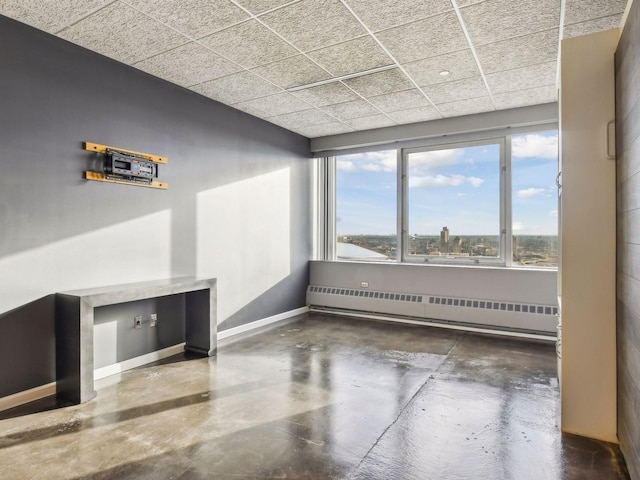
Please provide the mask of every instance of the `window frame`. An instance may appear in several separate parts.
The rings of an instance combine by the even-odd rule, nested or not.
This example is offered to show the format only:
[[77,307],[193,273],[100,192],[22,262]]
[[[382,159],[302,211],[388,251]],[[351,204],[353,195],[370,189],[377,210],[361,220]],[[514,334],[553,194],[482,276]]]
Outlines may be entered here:
[[[323,172],[321,181],[324,198],[316,197],[317,219],[324,226],[332,224],[332,228],[323,228],[324,235],[320,238],[316,237],[316,241],[325,246],[315,258],[319,260],[374,264],[391,264],[402,263],[416,265],[447,265],[465,267],[481,267],[513,268],[531,270],[557,270],[558,266],[522,267],[513,263],[513,251],[512,186],[511,182],[512,168],[512,138],[515,136],[556,131],[559,136],[559,128],[557,122],[542,122],[527,125],[475,131],[450,135],[441,135],[420,139],[334,150],[316,154],[316,172]],[[408,216],[407,201],[406,153],[452,148],[451,146],[477,146],[501,142],[500,201],[500,256],[488,258],[475,257],[435,258],[427,262],[422,259],[413,259],[408,256],[408,239],[407,228]],[[336,177],[336,160],[338,156],[394,149],[397,153],[397,198],[396,202],[397,218],[397,258],[389,261],[342,259],[337,258],[336,245],[337,240],[335,224],[337,200]],[[558,162],[560,162],[560,154],[558,150]],[[331,231],[334,235],[326,236]]]
[[[506,186],[506,181],[509,171],[506,160],[506,152],[507,136],[500,137],[490,137],[477,141],[467,141],[451,143],[443,143],[419,147],[405,148],[400,149],[401,163],[401,204],[399,214],[402,220],[401,231],[402,255],[398,255],[403,263],[470,265],[485,265],[498,266],[506,264],[507,254],[507,241],[509,228],[507,224],[509,205],[506,205],[508,198]],[[499,247],[498,256],[492,257],[435,256],[413,255],[409,254],[409,154],[471,147],[479,147],[487,145],[499,145],[499,162],[498,166],[499,182],[498,202],[499,214],[499,223],[498,227]]]

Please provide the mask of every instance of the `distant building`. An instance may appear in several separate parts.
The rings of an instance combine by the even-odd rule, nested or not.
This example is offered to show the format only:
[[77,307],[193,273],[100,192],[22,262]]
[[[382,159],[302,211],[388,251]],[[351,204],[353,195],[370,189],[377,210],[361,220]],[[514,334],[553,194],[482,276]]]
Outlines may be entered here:
[[440,251],[443,253],[449,253],[449,230],[447,226],[444,226],[440,234],[440,244],[441,246]]
[[457,236],[456,236],[453,241],[452,252],[455,253],[461,253],[462,251],[462,241],[461,237]]

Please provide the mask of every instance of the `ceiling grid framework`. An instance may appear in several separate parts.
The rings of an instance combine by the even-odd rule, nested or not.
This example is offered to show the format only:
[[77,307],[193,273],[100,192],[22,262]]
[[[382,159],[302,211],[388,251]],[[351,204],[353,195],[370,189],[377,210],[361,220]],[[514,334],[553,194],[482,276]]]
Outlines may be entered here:
[[557,80],[559,40],[619,27],[628,0],[393,0],[138,0],[0,0],[0,13],[228,105],[311,138],[396,125],[553,102],[557,101]]

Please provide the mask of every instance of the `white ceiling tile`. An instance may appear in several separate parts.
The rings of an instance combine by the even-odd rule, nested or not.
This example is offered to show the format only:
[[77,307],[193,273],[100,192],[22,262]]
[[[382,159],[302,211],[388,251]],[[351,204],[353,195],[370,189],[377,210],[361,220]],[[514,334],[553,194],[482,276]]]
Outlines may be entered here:
[[228,0],[126,0],[128,4],[148,15],[192,38],[198,38],[228,26],[249,18],[248,14]]
[[236,62],[246,68],[251,68],[266,64],[289,57],[297,55],[298,51],[261,24],[256,19],[226,29],[203,38],[199,42],[227,58]]
[[486,112],[495,110],[490,98],[489,96],[485,97],[475,98],[446,103],[437,105],[438,108],[445,117],[451,117]]
[[407,109],[389,113],[390,117],[399,124],[405,124],[432,120],[442,118],[440,114],[436,108],[432,106],[424,106],[419,108]]
[[256,15],[262,13],[290,2],[292,0],[236,0],[236,4],[237,3],[251,12],[251,13]]
[[558,27],[560,15],[560,2],[556,0],[520,0],[516,2],[512,0],[487,0],[487,1],[459,9],[466,26],[472,42],[476,46],[495,42],[540,31]]
[[494,95],[495,104],[498,109],[506,109],[553,102],[557,101],[556,86],[546,86],[544,87],[536,88],[514,92],[504,93]]
[[620,27],[623,15],[623,13],[609,16],[583,22],[565,25],[563,32],[563,39],[576,37]]
[[389,57],[371,36],[365,36],[332,46],[309,52],[306,54],[312,59],[335,76],[339,76],[348,74],[361,72],[375,68],[394,64],[393,60]]
[[316,109],[310,109],[308,110],[302,111],[266,118],[270,122],[292,130],[313,125],[318,125],[336,122],[336,119],[327,114]]
[[[421,87],[423,86],[459,80],[479,76],[480,72],[470,49],[468,49],[405,64],[405,68],[410,77]],[[448,71],[450,75],[444,76],[439,74],[444,70]]]
[[312,83],[330,78],[332,76],[303,55],[295,56],[253,69],[252,71],[261,76],[284,88],[288,88]]
[[127,64],[131,64],[187,42],[187,38],[166,27],[122,3],[116,2],[104,8],[75,24],[61,31],[59,36],[69,41]]
[[477,47],[476,51],[483,70],[485,74],[553,61],[557,61],[558,47],[558,29],[550,30]]
[[[559,0],[333,0],[0,0],[0,14],[21,21],[180,85],[300,133],[312,137],[433,119],[556,101],[555,81],[558,50]],[[628,0],[566,0],[563,36],[569,38],[618,27]],[[290,93],[282,89],[387,65],[400,61],[401,68]],[[488,95],[480,73],[452,6],[457,3],[492,95]],[[416,85],[437,104],[434,108]],[[445,77],[439,74],[445,69],[451,73]]]
[[265,118],[309,109],[310,105],[298,98],[286,92],[276,94],[239,103],[235,103],[233,107],[258,117]]
[[340,122],[334,122],[297,128],[293,131],[309,138],[314,138],[331,135],[346,133],[354,131],[354,129]]
[[377,107],[384,112],[394,112],[402,110],[413,109],[418,107],[431,106],[431,104],[427,98],[417,89],[411,89],[367,98],[368,100]]
[[392,1],[386,0],[347,0],[347,2],[362,21],[373,31],[379,31],[432,16],[452,10],[451,0],[396,0]]
[[555,85],[556,81],[556,62],[549,62],[541,64],[525,67],[517,69],[487,74],[486,79],[490,89],[493,94],[503,93],[513,91],[528,89],[542,86]]
[[352,101],[338,104],[330,105],[323,107],[322,110],[341,120],[347,120],[355,118],[369,116],[379,114],[379,110],[365,100],[360,99]]
[[330,84],[324,85],[293,92],[294,95],[317,107],[350,101],[360,98],[351,90],[341,83],[332,83]]
[[352,88],[363,96],[368,97],[415,88],[415,85],[398,69],[394,69],[385,71],[343,81],[345,84]]
[[0,14],[27,24],[50,33],[56,33],[63,28],[73,23],[99,8],[112,2],[112,0],[59,0],[48,2],[44,2],[41,0],[5,0],[0,2]]
[[483,97],[490,95],[481,77],[476,77],[455,81],[449,82],[423,87],[423,91],[435,104],[439,104],[472,98]]
[[302,1],[263,15],[260,19],[297,47],[304,51],[311,50],[341,42],[360,36],[366,33],[363,27],[339,0],[302,0]]
[[566,0],[565,5],[565,15],[564,19],[565,25],[580,23],[592,20],[617,14],[622,14],[625,10],[628,0]]
[[357,130],[362,130],[378,128],[386,127],[391,126],[396,124],[393,120],[382,114],[377,115],[365,117],[350,120],[346,122]]
[[247,71],[243,71],[238,73],[210,81],[191,87],[191,89],[206,96],[226,104],[230,105],[280,92],[281,90],[276,86]]
[[195,43],[189,43],[134,64],[135,67],[146,72],[182,86],[187,87],[234,73],[240,70],[238,66],[226,60],[202,46]]
[[451,12],[436,16],[381,32],[376,35],[399,63],[409,62],[440,55],[468,48],[468,44],[455,14]]

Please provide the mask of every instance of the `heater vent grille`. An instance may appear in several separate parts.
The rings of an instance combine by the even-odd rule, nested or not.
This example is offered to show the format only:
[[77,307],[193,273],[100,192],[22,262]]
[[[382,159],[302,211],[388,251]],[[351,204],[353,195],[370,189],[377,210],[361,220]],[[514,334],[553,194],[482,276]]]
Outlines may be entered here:
[[558,315],[558,308],[554,306],[525,304],[486,300],[478,300],[450,297],[430,296],[428,302],[435,305],[481,309],[504,311],[512,312],[536,314],[547,315]]
[[428,304],[440,306],[510,312],[523,313],[541,315],[558,315],[558,306],[526,304],[507,302],[495,300],[484,300],[453,297],[432,296],[428,295],[374,291],[359,289],[354,289],[318,286],[309,286],[309,292],[314,293],[347,297],[354,297],[418,304]]
[[334,295],[369,298],[383,300],[388,300],[404,302],[419,303],[423,303],[424,299],[424,295],[408,294],[403,294],[388,292],[384,292],[364,290],[338,288],[330,287],[310,286],[309,289],[311,293],[318,293]]

